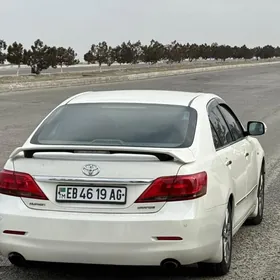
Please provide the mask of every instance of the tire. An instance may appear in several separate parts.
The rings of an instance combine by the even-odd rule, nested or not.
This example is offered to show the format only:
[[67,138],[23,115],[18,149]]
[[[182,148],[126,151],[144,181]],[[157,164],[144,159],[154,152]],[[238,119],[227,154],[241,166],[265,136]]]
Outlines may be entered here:
[[202,272],[208,276],[222,276],[226,275],[229,271],[231,266],[232,252],[232,243],[233,239],[232,230],[232,207],[229,203],[226,211],[226,215],[224,223],[222,235],[223,243],[223,258],[222,262],[218,263],[198,263],[198,267]]
[[256,217],[251,218],[247,219],[246,224],[249,225],[258,225],[262,223],[264,210],[264,200],[265,192],[264,194],[265,184],[265,174],[263,168],[262,169],[260,176],[258,188],[258,194],[257,198],[258,212],[256,216]]

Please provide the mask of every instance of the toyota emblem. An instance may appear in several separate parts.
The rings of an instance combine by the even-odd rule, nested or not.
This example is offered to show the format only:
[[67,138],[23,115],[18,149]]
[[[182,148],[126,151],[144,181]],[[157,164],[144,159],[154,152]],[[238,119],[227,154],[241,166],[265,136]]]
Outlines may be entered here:
[[85,164],[87,165],[83,166],[82,171],[84,175],[89,176],[97,176],[95,175],[99,174],[100,170],[99,169],[96,165],[92,164]]

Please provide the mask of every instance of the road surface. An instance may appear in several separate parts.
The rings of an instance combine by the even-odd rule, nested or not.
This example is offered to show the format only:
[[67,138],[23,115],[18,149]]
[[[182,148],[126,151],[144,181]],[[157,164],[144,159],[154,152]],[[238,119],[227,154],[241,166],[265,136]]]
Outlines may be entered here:
[[[265,203],[265,218],[263,224],[257,227],[242,227],[234,239],[233,260],[231,272],[228,276],[219,279],[279,279],[280,275],[280,194],[279,190],[280,184],[278,177],[280,170],[280,86],[280,65],[272,65],[253,68],[206,73],[141,81],[71,89],[67,88],[30,92],[0,94],[0,166],[1,168],[6,158],[13,149],[22,143],[42,118],[46,114],[60,102],[66,98],[81,91],[90,90],[129,89],[162,89],[212,92],[220,94],[235,110],[244,123],[248,120],[260,120],[265,121],[268,127],[267,134],[260,139],[265,149],[267,156],[267,191]],[[27,271],[14,268],[3,257],[0,266],[0,280],[35,280],[39,279],[54,280],[81,280],[86,279],[111,280],[117,277],[123,279],[153,280],[170,279],[201,279],[196,268],[189,268],[172,275],[163,275],[160,269],[119,268],[72,265],[40,265]]]

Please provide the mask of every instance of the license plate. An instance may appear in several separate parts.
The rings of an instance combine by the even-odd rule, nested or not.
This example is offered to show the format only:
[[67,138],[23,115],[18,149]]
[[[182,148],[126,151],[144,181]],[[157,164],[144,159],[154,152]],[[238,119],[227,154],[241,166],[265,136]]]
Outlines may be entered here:
[[57,186],[56,195],[56,202],[65,202],[88,203],[96,203],[117,204],[125,204],[126,202],[127,191],[126,187],[109,187],[87,186],[65,186],[59,185],[61,186]]

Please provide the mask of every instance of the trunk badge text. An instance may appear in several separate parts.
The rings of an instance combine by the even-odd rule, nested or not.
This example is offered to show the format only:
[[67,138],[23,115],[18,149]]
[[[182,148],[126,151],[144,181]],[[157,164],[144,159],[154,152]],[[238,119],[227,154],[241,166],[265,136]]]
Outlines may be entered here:
[[95,175],[99,174],[100,170],[99,169],[96,165],[90,164],[85,164],[87,165],[83,166],[82,171],[84,175],[89,176],[97,176]]

